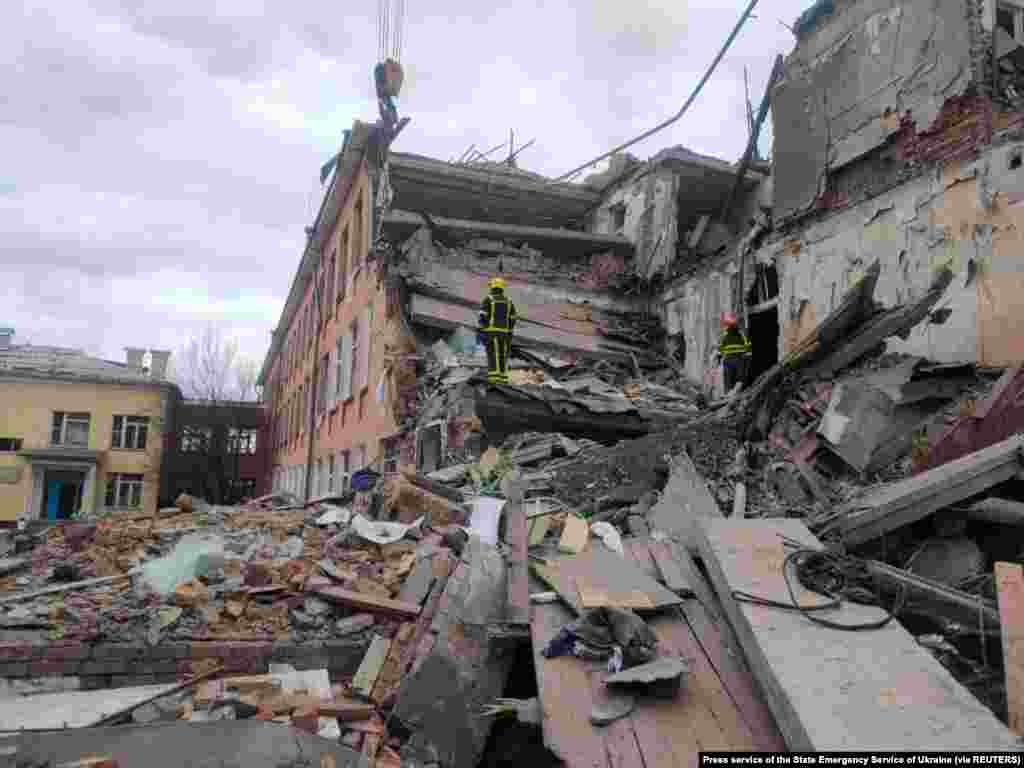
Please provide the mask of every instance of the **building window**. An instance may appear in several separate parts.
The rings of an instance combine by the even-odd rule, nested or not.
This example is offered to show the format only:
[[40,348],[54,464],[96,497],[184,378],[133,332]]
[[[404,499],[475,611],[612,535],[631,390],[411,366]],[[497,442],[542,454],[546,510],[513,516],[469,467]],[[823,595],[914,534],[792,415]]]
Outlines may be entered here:
[[331,454],[328,458],[328,467],[327,492],[333,494],[335,491],[335,456]]
[[997,4],[996,18],[997,26],[1003,29],[1017,43],[1024,44],[1024,8],[1011,3],[1004,3],[1002,2]]
[[363,259],[364,237],[364,206],[361,192],[354,207],[354,224],[352,250],[352,256],[353,272],[357,271],[361,268]]
[[239,501],[246,498],[251,498],[255,496],[256,488],[256,480],[251,478],[241,478],[231,482],[231,492],[233,497]]
[[229,429],[228,440],[228,452],[234,454],[251,455],[255,455],[257,448],[257,431],[254,429],[241,429],[233,427]]
[[120,416],[114,415],[113,423],[111,447],[117,449],[142,450],[146,449],[146,443],[149,418],[140,416]]
[[204,428],[192,426],[187,426],[183,428],[180,440],[180,451],[183,453],[204,453],[208,451],[212,438],[212,430],[209,428]]
[[350,454],[349,450],[339,451],[338,458],[339,484],[339,493],[347,493],[350,487],[351,481],[351,475]]
[[351,335],[350,368],[350,393],[356,391],[360,373],[359,369],[360,353],[360,345],[364,343],[360,337],[360,330],[358,322],[353,322],[352,326]]
[[143,476],[139,474],[113,474],[108,477],[105,502],[108,509],[139,509],[142,505]]
[[384,475],[393,474],[397,474],[399,470],[399,465],[401,442],[400,437],[396,437],[386,438],[381,441],[382,465],[382,471]]
[[335,289],[336,261],[336,252],[332,251],[328,263],[326,275],[326,281],[327,285],[324,297],[325,313],[327,318],[332,317],[335,300]]
[[620,233],[625,227],[627,210],[626,205],[622,203],[618,203],[611,206],[610,210],[612,221],[612,233]]
[[329,355],[325,355],[321,358],[320,373],[320,377],[318,383],[318,389],[317,410],[318,414],[322,414],[326,409],[328,392],[330,368]]
[[53,416],[51,436],[51,444],[61,446],[87,447],[90,419],[90,413],[75,413],[55,412]]
[[16,452],[21,450],[23,440],[20,438],[0,438],[0,453],[7,452]]
[[349,243],[349,230],[347,226],[343,230],[341,237],[340,248],[341,248],[338,263],[338,301],[344,300],[347,292],[347,286],[349,255],[350,250]]

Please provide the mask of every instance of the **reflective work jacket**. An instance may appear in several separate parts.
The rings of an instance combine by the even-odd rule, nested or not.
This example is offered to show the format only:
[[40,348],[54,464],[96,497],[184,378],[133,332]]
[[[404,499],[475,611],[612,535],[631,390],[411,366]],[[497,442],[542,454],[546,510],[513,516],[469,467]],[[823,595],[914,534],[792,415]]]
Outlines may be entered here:
[[512,333],[517,319],[516,308],[512,301],[503,294],[490,294],[483,299],[479,315],[479,327],[481,331],[490,332]]
[[730,328],[725,331],[722,337],[720,344],[719,351],[723,358],[732,357],[741,355],[750,354],[752,349],[750,342],[737,328]]

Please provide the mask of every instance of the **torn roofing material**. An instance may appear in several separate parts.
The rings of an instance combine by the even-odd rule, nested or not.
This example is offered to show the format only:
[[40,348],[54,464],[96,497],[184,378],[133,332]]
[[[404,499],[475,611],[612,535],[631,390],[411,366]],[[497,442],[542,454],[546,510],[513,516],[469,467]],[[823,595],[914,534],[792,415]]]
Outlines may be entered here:
[[547,179],[521,171],[499,172],[493,168],[479,169],[405,153],[391,153],[389,160],[389,180],[394,193],[393,204],[396,209],[424,211],[432,215],[532,226],[552,226],[581,225],[586,213],[601,201],[598,193],[581,185],[565,183],[551,183]]
[[[611,251],[624,256],[632,256],[635,246],[623,236],[597,234],[561,228],[548,228],[438,217],[432,219],[433,224],[460,239],[469,239],[475,236],[500,238],[520,243],[526,243],[544,250],[550,249],[558,254],[585,255],[596,252]],[[412,234],[427,221],[421,214],[403,210],[392,210],[384,215],[383,225],[385,233],[403,239]]]
[[[560,327],[552,327],[523,317],[516,326],[514,345],[534,349],[548,349],[575,353],[581,356],[623,360],[628,361],[631,354],[643,361],[651,359],[651,354],[645,349],[606,340],[595,334],[588,335]],[[415,292],[410,298],[409,311],[412,322],[447,330],[463,327],[475,330],[477,326],[477,308],[453,298],[440,298]]]

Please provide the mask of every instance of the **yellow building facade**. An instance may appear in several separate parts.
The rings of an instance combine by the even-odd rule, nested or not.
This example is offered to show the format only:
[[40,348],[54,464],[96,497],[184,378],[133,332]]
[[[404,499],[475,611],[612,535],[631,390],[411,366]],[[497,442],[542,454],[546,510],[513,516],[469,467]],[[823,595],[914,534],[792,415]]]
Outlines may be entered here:
[[173,403],[179,395],[176,386],[161,379],[166,361],[164,353],[154,352],[154,360],[161,357],[152,370],[137,359],[126,365],[89,357],[77,351],[36,347],[16,347],[0,345],[0,525],[40,519],[56,520],[108,512],[149,512],[157,507],[163,455],[163,437]]

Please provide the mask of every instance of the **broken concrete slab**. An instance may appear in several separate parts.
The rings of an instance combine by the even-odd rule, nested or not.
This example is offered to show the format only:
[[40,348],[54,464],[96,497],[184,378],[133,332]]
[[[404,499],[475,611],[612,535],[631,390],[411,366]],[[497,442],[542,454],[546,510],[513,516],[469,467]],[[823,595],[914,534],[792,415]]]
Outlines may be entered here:
[[685,542],[691,534],[694,522],[699,519],[723,517],[721,511],[717,503],[711,495],[703,478],[701,477],[688,454],[684,451],[674,457],[668,481],[657,504],[652,507],[648,516],[648,521],[652,529],[668,535],[674,538],[678,537]]
[[[737,599],[740,592],[768,600],[791,602],[782,570],[786,554],[783,537],[815,550],[822,546],[799,520],[746,521],[708,520],[699,524],[697,545],[712,582],[789,747],[793,751],[842,751],[862,748],[866,743],[879,750],[917,750],[924,744],[934,750],[992,751],[1020,749],[1018,738],[969,692],[895,620],[874,631],[848,632],[809,621],[802,613]],[[845,602],[828,616],[830,620],[848,625],[874,621],[886,616],[882,609]],[[799,587],[795,598],[805,605],[822,604],[822,598]]]
[[45,733],[18,733],[8,740],[17,750],[18,762],[29,764],[72,764],[87,754],[116,754],[118,768],[177,768],[183,765],[242,765],[253,768],[278,768],[283,765],[299,765],[307,761],[323,767],[325,759],[330,759],[335,768],[357,768],[360,754],[335,742],[291,729],[283,729],[279,724],[252,720],[203,723],[174,723],[143,727],[97,728],[71,729]]
[[1021,470],[1021,450],[1024,446],[1024,435],[1018,435],[1002,442],[910,478],[873,489],[834,512],[828,512],[813,519],[810,525],[822,536],[837,535],[846,545],[853,546],[872,540],[980,493],[991,487],[1018,476]]
[[598,688],[593,695],[602,697],[596,700],[592,706],[590,717],[590,722],[596,726],[605,726],[630,714],[636,706],[636,697],[624,692],[611,690],[602,691]]
[[676,656],[664,656],[653,661],[624,670],[610,676],[604,680],[606,686],[623,686],[648,691],[660,697],[670,697],[678,693],[683,677],[689,673],[689,666],[684,658]]

